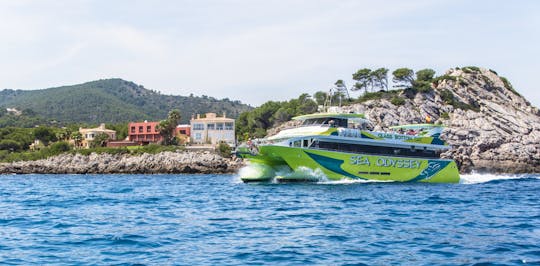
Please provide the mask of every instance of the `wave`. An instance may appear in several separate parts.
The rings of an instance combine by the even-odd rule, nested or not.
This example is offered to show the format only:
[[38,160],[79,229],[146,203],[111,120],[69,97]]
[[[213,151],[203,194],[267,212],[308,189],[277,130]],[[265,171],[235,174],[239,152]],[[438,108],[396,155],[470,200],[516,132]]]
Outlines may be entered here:
[[531,178],[536,179],[540,179],[540,174],[498,174],[478,173],[474,173],[469,174],[460,174],[460,184],[477,184],[500,180],[508,180],[525,179],[529,179]]

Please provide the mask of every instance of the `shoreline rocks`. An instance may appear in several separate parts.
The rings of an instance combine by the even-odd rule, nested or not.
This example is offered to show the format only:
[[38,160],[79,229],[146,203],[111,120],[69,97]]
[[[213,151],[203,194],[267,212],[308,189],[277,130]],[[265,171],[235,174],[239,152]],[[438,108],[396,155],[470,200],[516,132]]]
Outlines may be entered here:
[[45,159],[34,161],[26,161],[0,164],[0,174],[178,174],[182,173],[189,174],[216,174],[233,173],[244,164],[239,160],[224,158],[214,153],[206,151],[186,151],[184,152],[163,152],[155,154],[143,154],[138,156],[121,154],[99,154],[93,153],[87,156],[79,154],[63,154]]

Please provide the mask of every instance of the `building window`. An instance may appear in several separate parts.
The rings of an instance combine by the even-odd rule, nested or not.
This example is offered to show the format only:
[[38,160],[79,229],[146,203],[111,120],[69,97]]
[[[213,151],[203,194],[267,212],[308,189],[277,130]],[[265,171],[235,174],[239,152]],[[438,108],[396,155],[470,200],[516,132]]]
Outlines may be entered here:
[[180,134],[186,135],[184,134],[186,134],[186,130],[180,130]]
[[139,126],[139,133],[143,133],[143,126]]
[[204,124],[196,123],[198,124],[193,124],[193,130],[204,130]]
[[207,129],[210,130],[214,130],[215,128],[215,124],[211,123],[207,124]]
[[201,140],[202,138],[202,134],[200,133],[195,133],[195,139],[197,140]]
[[136,130],[134,126],[132,126],[131,129],[131,133],[135,133]]
[[216,130],[223,130],[224,129],[223,124],[224,123],[216,123]]
[[148,133],[151,132],[151,126],[147,126],[147,131]]
[[226,124],[225,122],[225,130],[233,130],[234,126],[235,125],[231,122],[227,122]]

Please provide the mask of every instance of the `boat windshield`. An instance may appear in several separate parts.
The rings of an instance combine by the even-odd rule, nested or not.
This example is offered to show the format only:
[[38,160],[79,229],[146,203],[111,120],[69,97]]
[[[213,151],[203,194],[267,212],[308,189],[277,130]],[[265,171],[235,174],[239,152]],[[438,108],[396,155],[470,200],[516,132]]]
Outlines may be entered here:
[[343,127],[347,128],[348,127],[348,123],[347,119],[338,118],[326,117],[324,118],[320,118],[306,119],[302,124],[302,126],[316,126],[314,125],[320,126],[339,127]]

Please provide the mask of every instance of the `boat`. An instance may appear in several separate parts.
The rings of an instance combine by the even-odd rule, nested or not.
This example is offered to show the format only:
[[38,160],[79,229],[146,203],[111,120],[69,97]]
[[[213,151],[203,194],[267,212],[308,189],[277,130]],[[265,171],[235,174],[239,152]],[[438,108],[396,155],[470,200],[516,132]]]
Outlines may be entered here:
[[247,171],[239,176],[243,182],[265,182],[274,180],[280,182],[295,182],[348,179],[354,180],[441,183],[459,183],[459,170],[454,160],[440,158],[441,153],[452,148],[439,137],[444,126],[432,124],[416,124],[391,127],[389,132],[372,131],[369,121],[362,114],[342,113],[316,113],[294,117],[300,126],[283,130],[273,136],[263,139],[251,140],[237,148],[236,155],[248,160],[252,171]]

